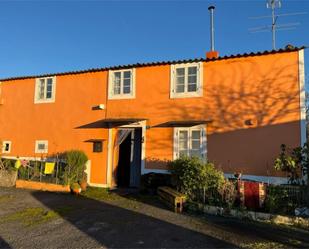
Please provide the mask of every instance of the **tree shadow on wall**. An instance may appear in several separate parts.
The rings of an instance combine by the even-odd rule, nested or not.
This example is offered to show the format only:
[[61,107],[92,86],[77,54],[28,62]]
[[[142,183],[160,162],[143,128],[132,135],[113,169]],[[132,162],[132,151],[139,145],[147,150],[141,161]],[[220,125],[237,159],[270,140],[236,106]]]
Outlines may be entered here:
[[[179,99],[173,100],[173,104],[166,102],[157,103],[156,108],[152,115],[159,118],[152,128],[160,132],[160,124],[170,121],[165,119],[166,115],[174,120],[213,120],[207,126],[207,150],[208,158],[224,171],[232,172],[253,173],[248,167],[261,168],[257,174],[262,175],[271,175],[275,173],[272,166],[273,160],[280,152],[280,144],[285,143],[292,147],[300,146],[300,123],[299,119],[300,107],[298,75],[296,64],[287,64],[283,66],[276,62],[266,70],[264,65],[248,60],[242,63],[232,61],[225,65],[228,69],[229,73],[222,72],[222,68],[218,69],[209,65],[207,75],[213,75],[215,82],[205,82],[203,98]],[[156,141],[152,146],[154,150],[160,151],[166,145],[166,141]],[[249,162],[256,160],[255,166]]]

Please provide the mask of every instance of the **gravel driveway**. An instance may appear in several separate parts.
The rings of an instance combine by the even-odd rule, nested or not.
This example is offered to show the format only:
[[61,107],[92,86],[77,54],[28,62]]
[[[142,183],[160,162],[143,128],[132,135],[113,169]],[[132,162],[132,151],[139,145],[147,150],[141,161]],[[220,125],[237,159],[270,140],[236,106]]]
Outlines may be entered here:
[[268,248],[309,248],[309,232],[301,230],[284,228],[265,224],[248,222],[220,217],[208,216],[195,216],[176,214],[166,209],[155,198],[145,199],[129,197],[112,198],[102,201],[80,196],[23,190],[11,188],[0,188],[0,248],[143,248],[255,248],[259,249]]

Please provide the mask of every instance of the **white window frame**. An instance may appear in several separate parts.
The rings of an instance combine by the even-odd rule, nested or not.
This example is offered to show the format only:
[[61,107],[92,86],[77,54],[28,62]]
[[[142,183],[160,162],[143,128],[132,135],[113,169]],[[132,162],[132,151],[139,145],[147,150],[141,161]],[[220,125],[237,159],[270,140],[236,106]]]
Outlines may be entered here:
[[[2,152],[3,154],[7,154],[11,152],[11,150],[12,142],[7,140],[3,141],[2,142]],[[5,149],[6,146],[4,145],[9,144],[9,149],[7,152]]]
[[208,160],[207,159],[207,142],[206,129],[206,125],[197,125],[199,126],[187,127],[180,127],[174,128],[174,138],[173,155],[173,159],[175,160],[179,158],[180,158],[179,151],[179,131],[188,131],[189,135],[188,143],[189,147],[188,147],[190,151],[191,145],[191,137],[192,131],[200,131],[200,148],[201,156],[200,158],[204,161]]
[[[131,99],[135,98],[135,91],[136,85],[135,78],[135,68],[130,68],[132,69],[113,70],[109,70],[108,77],[108,99]],[[118,72],[120,72],[123,76],[123,73],[126,71],[130,71],[131,73],[131,92],[126,94],[123,93],[119,94],[114,94],[114,74]],[[122,76],[120,85],[121,93],[123,90],[123,78]]]
[[[39,154],[44,153],[48,153],[48,140],[36,140],[35,143],[35,153]],[[39,149],[39,144],[45,144],[45,149],[41,150],[43,149]]]
[[[38,104],[39,103],[51,103],[55,102],[56,88],[56,76],[52,76],[50,77],[46,77],[36,78],[35,81],[35,90],[34,103]],[[45,84],[45,95],[43,99],[40,99],[40,90],[39,88],[40,84],[40,80],[44,79],[46,83],[48,78],[49,79],[51,78],[53,83],[52,86],[52,94],[51,98],[46,98],[47,86],[47,84]]]
[[[175,64],[170,66],[170,98],[179,98],[198,97],[202,97],[203,95],[203,62],[199,62],[195,63],[191,63]],[[188,92],[186,91],[182,93],[177,93],[176,90],[176,69],[181,68],[187,68],[189,67],[197,67],[197,91],[193,92]],[[187,85],[188,76],[185,72],[185,89],[187,88],[186,84]]]

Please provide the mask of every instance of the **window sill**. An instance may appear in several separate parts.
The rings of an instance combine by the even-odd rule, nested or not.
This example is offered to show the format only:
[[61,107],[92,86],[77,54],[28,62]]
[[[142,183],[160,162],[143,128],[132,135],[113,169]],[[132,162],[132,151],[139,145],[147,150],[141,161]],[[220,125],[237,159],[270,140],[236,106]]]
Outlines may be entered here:
[[35,100],[34,103],[37,104],[52,103],[56,102],[55,101],[54,99],[50,99],[46,100]]
[[135,99],[135,95],[131,95],[127,94],[129,95],[112,95],[108,96],[108,100],[112,100],[127,99]]
[[198,92],[199,93],[195,92],[193,93],[172,93],[170,96],[171,99],[178,98],[190,98],[203,97],[203,94]]

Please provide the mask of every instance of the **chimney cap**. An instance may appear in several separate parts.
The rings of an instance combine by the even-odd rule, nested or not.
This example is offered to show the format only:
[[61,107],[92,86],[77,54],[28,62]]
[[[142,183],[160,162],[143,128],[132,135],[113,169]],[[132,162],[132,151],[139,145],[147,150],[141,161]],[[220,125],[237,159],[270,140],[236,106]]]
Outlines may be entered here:
[[216,9],[214,8],[216,7],[212,5],[208,7],[208,10]]

